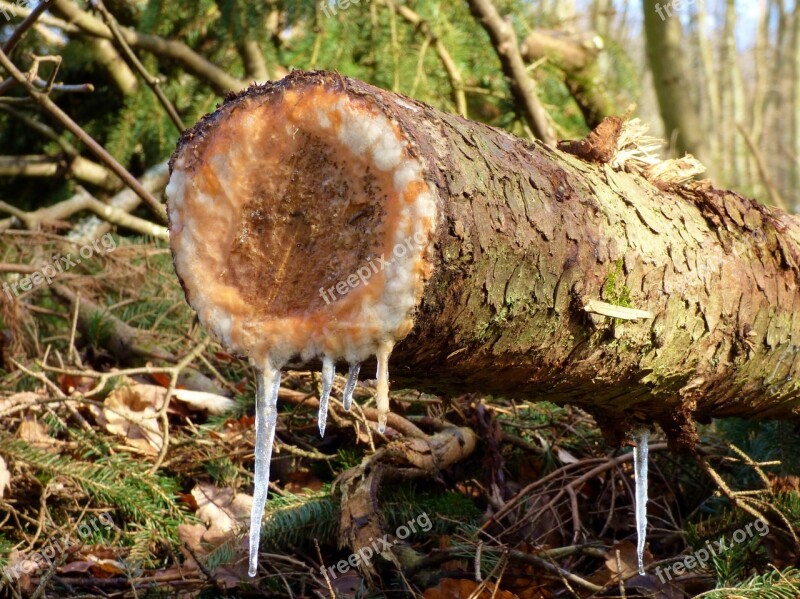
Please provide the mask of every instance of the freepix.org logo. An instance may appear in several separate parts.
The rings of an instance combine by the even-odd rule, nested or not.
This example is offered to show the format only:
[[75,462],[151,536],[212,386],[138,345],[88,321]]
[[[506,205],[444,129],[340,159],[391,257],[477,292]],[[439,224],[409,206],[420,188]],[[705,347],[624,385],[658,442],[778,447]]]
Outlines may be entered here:
[[362,562],[369,564],[374,556],[390,550],[393,545],[417,532],[417,526],[421,532],[431,531],[432,525],[429,515],[425,512],[415,518],[410,520],[404,525],[398,527],[395,534],[396,538],[391,541],[388,534],[376,540],[370,538],[371,544],[363,547],[345,559],[341,560],[336,564],[327,568],[323,567],[319,570],[326,578],[329,574],[334,580],[338,577],[335,570],[341,575],[345,574],[352,568],[356,567]]
[[44,284],[50,285],[54,279],[84,261],[88,261],[96,254],[107,254],[112,252],[118,247],[111,233],[107,233],[95,241],[80,248],[78,257],[70,253],[65,256],[61,255],[52,256],[52,264],[47,264],[38,270],[15,282],[3,282],[2,288],[8,299],[17,298],[22,293]]
[[[659,565],[654,571],[663,584],[666,580],[672,580],[673,575],[680,576],[696,568],[702,568],[714,557],[726,549],[725,538],[721,537],[713,543],[716,547],[716,552],[711,542],[707,540],[704,547],[662,569]],[[769,527],[767,522],[761,519],[756,520],[737,530],[732,534],[731,539],[733,543],[740,544],[753,537],[754,533],[753,528],[762,538],[769,533]]]
[[89,518],[78,526],[76,530],[77,536],[66,536],[59,540],[53,537],[39,550],[25,557],[13,565],[3,568],[0,584],[4,584],[18,580],[21,576],[29,574],[38,569],[52,566],[54,560],[74,545],[82,543],[89,538],[93,531],[99,532],[101,526],[107,531],[116,526],[111,517],[106,511]]
[[[31,0],[16,0],[14,4],[18,7],[28,9],[33,9],[38,3]],[[4,8],[0,7],[0,13],[5,17],[6,21],[10,21],[12,17]]]

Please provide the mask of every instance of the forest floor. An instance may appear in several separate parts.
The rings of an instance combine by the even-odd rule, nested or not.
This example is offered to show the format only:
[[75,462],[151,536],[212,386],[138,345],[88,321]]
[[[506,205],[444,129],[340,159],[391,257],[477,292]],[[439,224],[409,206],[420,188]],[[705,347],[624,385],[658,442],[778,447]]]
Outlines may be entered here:
[[[0,551],[3,595],[18,597],[105,597],[200,596],[500,598],[579,597],[797,597],[800,589],[798,526],[800,522],[800,480],[793,475],[800,461],[800,437],[797,423],[721,421],[701,426],[701,459],[671,454],[657,431],[651,436],[646,575],[637,574],[632,448],[608,448],[592,419],[578,409],[471,395],[447,399],[407,390],[394,391],[388,431],[377,433],[373,380],[360,382],[353,411],[345,412],[339,400],[345,380],[337,375],[326,436],[320,440],[316,420],[320,373],[287,371],[280,392],[281,408],[258,577],[248,579],[246,531],[252,499],[254,379],[250,367],[207,338],[184,299],[165,244],[114,235],[78,264],[81,249],[57,234],[7,232],[0,243],[4,280],[17,284],[0,293],[2,376],[0,385]],[[65,266],[48,282],[36,274],[52,259]]]

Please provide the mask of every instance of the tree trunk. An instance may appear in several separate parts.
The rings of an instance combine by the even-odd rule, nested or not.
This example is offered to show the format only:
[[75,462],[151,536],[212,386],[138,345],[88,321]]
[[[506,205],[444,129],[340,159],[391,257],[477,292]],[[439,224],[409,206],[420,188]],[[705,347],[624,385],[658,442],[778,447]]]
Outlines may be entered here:
[[741,190],[750,186],[750,181],[747,170],[747,158],[743,140],[736,130],[736,123],[743,123],[745,115],[745,101],[736,38],[736,8],[734,0],[726,0],[722,36],[720,92],[722,111],[722,116],[718,125],[722,131],[723,147],[728,154],[725,183]]
[[[324,352],[327,359],[352,360],[354,338],[381,348],[388,330],[385,321],[369,319],[388,294],[410,309],[410,322],[396,326],[390,372],[396,384],[447,394],[479,392],[521,399],[542,399],[578,405],[595,415],[609,438],[619,441],[638,422],[658,422],[677,446],[690,446],[695,439],[692,418],[719,416],[782,418],[795,416],[800,397],[798,345],[800,341],[800,223],[797,218],[704,183],[670,183],[664,175],[638,176],[634,157],[620,165],[610,160],[620,128],[591,135],[593,162],[442,112],[416,101],[336,74],[294,72],[282,81],[253,88],[229,99],[217,112],[186,132],[171,162],[172,178],[168,191],[175,267],[203,323],[236,348],[252,355],[247,339],[274,345],[284,343],[273,332],[284,330],[305,362]],[[399,229],[426,232],[411,273],[415,287],[388,268],[330,302],[319,300],[316,289],[334,289],[383,251],[388,258]],[[422,211],[392,190],[409,164],[385,165],[386,147],[399,140],[407,160],[417,160],[436,210]],[[600,302],[647,311],[628,321],[595,315]],[[376,138],[372,123],[385,117],[394,129]],[[347,320],[344,306],[352,300],[364,318]],[[398,169],[387,179],[381,174],[388,167]]]
[[697,0],[696,7],[696,22],[695,26],[701,71],[701,75],[703,83],[701,97],[705,96],[705,100],[702,104],[705,108],[706,127],[701,131],[707,136],[707,157],[710,161],[709,165],[714,172],[719,172],[720,153],[719,132],[716,124],[719,123],[720,108],[719,87],[715,67],[714,53],[709,40],[713,34],[708,28],[705,0]]
[[674,148],[680,157],[686,152],[691,153],[709,167],[713,164],[706,158],[706,146],[696,108],[691,101],[690,86],[686,71],[683,53],[683,36],[680,18],[669,13],[666,7],[653,0],[643,0],[644,25],[646,37],[648,60],[652,74],[666,136],[671,140],[674,135]]
[[[790,150],[796,161],[800,159],[800,38],[800,7],[795,3],[792,27],[792,41],[789,71],[792,75],[791,80],[791,94],[789,100],[789,106],[791,130],[789,135],[791,140]],[[791,171],[791,189],[796,190],[800,185],[800,168],[794,167]]]

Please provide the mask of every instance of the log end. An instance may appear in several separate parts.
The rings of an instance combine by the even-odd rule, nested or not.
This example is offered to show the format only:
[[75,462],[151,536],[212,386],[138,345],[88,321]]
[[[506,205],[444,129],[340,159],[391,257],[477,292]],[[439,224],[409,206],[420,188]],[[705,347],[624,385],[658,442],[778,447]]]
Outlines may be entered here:
[[183,136],[171,161],[171,178],[167,188],[170,240],[176,272],[199,319],[224,345],[257,361],[267,359],[278,365],[298,355],[305,361],[323,356],[355,363],[368,358],[409,333],[412,315],[432,266],[426,256],[436,222],[436,197],[415,147],[398,125],[369,94],[351,92],[342,77],[295,73],[281,82],[255,87],[232,98]]

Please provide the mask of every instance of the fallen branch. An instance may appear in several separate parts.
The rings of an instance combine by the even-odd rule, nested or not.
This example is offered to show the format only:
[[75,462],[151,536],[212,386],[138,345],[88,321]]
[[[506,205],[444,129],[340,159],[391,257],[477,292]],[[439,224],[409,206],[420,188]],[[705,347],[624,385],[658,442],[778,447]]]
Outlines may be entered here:
[[[367,458],[360,464],[342,473],[333,484],[341,495],[341,504],[339,544],[350,548],[355,554],[372,544],[375,539],[388,538],[383,533],[385,527],[378,506],[378,497],[382,480],[393,477],[407,480],[435,475],[472,454],[477,444],[477,437],[471,429],[450,427],[429,437],[399,440],[389,444]],[[361,560],[359,570],[369,579],[374,572],[374,566],[367,560]]]
[[166,222],[166,212],[162,204],[157,200],[112,156],[50,99],[47,94],[39,92],[33,84],[27,80],[26,76],[13,64],[5,53],[0,50],[0,64],[25,90],[31,98],[82,142],[126,184],[137,193],[161,222]]
[[[133,29],[120,27],[121,35],[129,46],[178,61],[186,70],[202,80],[207,82],[221,95],[233,91],[238,91],[246,87],[246,83],[232,76],[197,53],[184,43],[141,33]],[[113,33],[101,20],[82,10],[74,3],[69,0],[54,0],[53,9],[86,35],[113,40]]]
[[530,63],[545,59],[563,72],[568,89],[578,105],[588,126],[593,129],[600,124],[603,119],[614,114],[614,101],[607,92],[606,80],[602,76],[599,64],[599,56],[603,49],[603,39],[595,34],[567,34],[562,32],[535,30],[526,37],[521,47],[522,59]]
[[522,111],[528,125],[535,136],[549,146],[555,146],[557,140],[548,115],[538,98],[535,84],[528,73],[521,55],[513,25],[502,18],[491,0],[469,0],[470,9],[485,29],[500,60],[504,74],[510,80],[512,95]]
[[[588,161],[434,109],[419,102],[336,74],[294,72],[282,81],[253,88],[237,96],[185,134],[171,162],[171,240],[177,272],[202,322],[238,351],[283,364],[291,355],[354,362],[378,356],[377,408],[388,411],[386,362],[390,349],[393,378],[401,385],[448,395],[473,392],[578,405],[595,416],[610,442],[621,443],[635,425],[660,423],[674,448],[690,448],[697,440],[692,418],[739,416],[763,418],[795,417],[800,397],[800,219],[704,183],[682,182],[682,163],[667,163],[655,174],[639,175],[638,153],[620,145],[625,127],[609,132],[609,153]],[[586,313],[585,306],[618,306],[607,314],[635,315],[636,321]]]
[[[46,208],[42,208],[33,212],[27,213],[18,210],[4,202],[0,202],[0,210],[12,214],[24,224],[29,230],[35,230],[52,223],[65,220],[82,211],[90,210],[107,222],[141,234],[168,241],[169,236],[166,228],[141,218],[133,216],[118,208],[101,202],[90,195],[86,190],[80,189],[78,193],[70,199]],[[2,161],[0,157],[0,174],[3,174]]]
[[[101,237],[111,230],[111,223],[103,219],[102,215],[89,217],[78,222],[68,236],[70,240],[79,243],[90,242]],[[141,185],[153,194],[161,195],[168,180],[168,168],[165,162],[149,168],[141,178]],[[126,188],[107,201],[107,205],[115,211],[126,213],[132,212],[141,205],[141,198],[130,189]],[[3,221],[0,221],[0,230],[3,230]]]
[[[31,117],[26,114],[11,107],[0,103],[0,109],[20,120],[33,130],[47,138],[57,143],[68,158],[72,160],[76,160],[81,156],[79,150],[64,137],[60,135],[49,126],[42,122]],[[96,163],[92,163],[95,170],[100,169],[104,169],[104,188],[117,190],[123,183],[110,171],[103,166]],[[87,159],[82,158],[82,160],[87,161]]]
[[77,180],[108,190],[119,188],[119,179],[103,166],[79,156],[73,158],[43,155],[28,156],[22,155],[0,156],[0,176],[45,177],[55,177],[67,172]]

